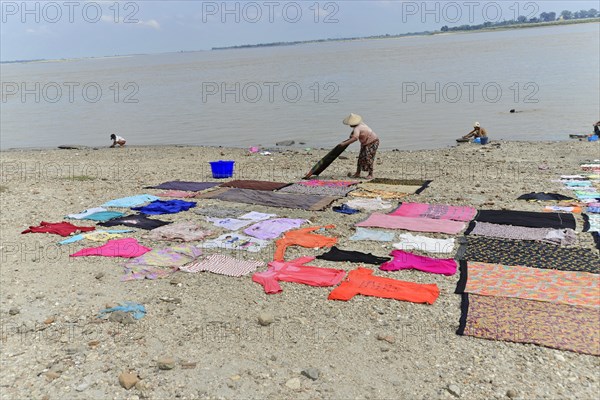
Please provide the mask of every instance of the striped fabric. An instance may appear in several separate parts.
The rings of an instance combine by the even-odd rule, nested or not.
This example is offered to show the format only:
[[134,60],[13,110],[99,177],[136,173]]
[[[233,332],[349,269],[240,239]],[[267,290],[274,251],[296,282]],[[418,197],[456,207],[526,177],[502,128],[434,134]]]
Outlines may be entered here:
[[181,267],[179,269],[186,272],[195,273],[202,271],[209,271],[218,274],[235,277],[240,277],[256,270],[260,266],[264,265],[264,263],[260,261],[249,261],[236,259],[225,255],[217,254],[213,254],[200,261],[196,261]]

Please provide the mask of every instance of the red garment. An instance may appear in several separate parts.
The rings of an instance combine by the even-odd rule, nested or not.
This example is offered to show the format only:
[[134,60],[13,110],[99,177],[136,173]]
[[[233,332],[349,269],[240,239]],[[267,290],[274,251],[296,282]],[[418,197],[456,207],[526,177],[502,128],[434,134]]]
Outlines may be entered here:
[[252,280],[260,284],[264,287],[265,293],[271,294],[281,292],[282,289],[277,281],[281,281],[301,283],[312,286],[333,286],[339,283],[345,277],[345,271],[340,269],[323,268],[319,267],[302,265],[315,260],[315,257],[305,256],[288,262],[282,261],[274,261],[268,263],[269,269],[266,271],[253,274]]
[[70,223],[66,222],[54,223],[50,223],[42,221],[40,226],[31,226],[21,234],[30,233],[49,233],[56,234],[61,236],[66,237],[76,232],[86,232],[95,230],[95,227],[86,227],[76,226]]
[[439,289],[436,284],[420,284],[387,278],[372,276],[373,270],[360,267],[349,272],[348,277],[336,288],[330,293],[328,299],[333,300],[341,300],[345,301],[349,300],[357,294],[387,298],[418,303],[422,303],[433,304],[439,295]]
[[335,227],[335,225],[324,226],[308,227],[286,232],[282,238],[276,241],[276,248],[274,256],[274,261],[283,261],[284,259],[285,251],[288,246],[295,245],[310,248],[332,247],[337,242],[337,238],[310,233],[321,228],[325,228],[329,229]]
[[140,256],[153,249],[142,246],[135,238],[125,238],[123,239],[109,240],[106,244],[98,247],[85,248],[69,256],[71,257],[90,256],[122,257],[127,258],[132,258]]

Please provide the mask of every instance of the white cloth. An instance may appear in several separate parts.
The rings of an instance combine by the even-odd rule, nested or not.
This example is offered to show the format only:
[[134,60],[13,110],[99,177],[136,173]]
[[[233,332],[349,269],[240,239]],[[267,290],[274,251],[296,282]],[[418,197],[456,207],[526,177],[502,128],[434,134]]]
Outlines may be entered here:
[[406,251],[417,250],[433,253],[450,253],[453,251],[455,239],[454,238],[444,239],[436,239],[424,236],[410,234],[410,233],[398,235],[400,242],[392,244],[394,248]]
[[270,241],[255,238],[241,234],[235,233],[231,233],[229,234],[224,234],[214,239],[204,242],[202,246],[204,248],[213,248],[235,250],[242,250],[252,252],[260,252],[265,247],[269,245]]
[[202,260],[197,260],[191,263],[181,267],[179,269],[186,272],[195,273],[202,271],[209,271],[214,273],[228,276],[239,277],[254,271],[259,267],[264,265],[264,262],[258,261],[243,260],[219,254],[213,254]]
[[275,214],[269,214],[252,211],[239,217],[241,219],[251,220],[256,221],[260,221],[269,219],[278,216]]
[[94,207],[96,208],[91,208],[84,211],[78,214],[70,214],[66,216],[67,218],[76,219],[82,219],[86,218],[86,217],[96,213],[101,212],[107,211],[107,209],[102,207]]
[[215,218],[207,217],[206,220],[216,226],[219,227],[234,231],[242,228],[252,223],[252,220],[243,220],[232,218]]
[[121,141],[127,141],[122,137],[117,135],[115,140],[118,142]]
[[381,199],[380,197],[376,198],[359,198],[348,200],[346,203],[349,207],[363,209],[371,211],[377,210],[388,209],[392,207],[392,203]]

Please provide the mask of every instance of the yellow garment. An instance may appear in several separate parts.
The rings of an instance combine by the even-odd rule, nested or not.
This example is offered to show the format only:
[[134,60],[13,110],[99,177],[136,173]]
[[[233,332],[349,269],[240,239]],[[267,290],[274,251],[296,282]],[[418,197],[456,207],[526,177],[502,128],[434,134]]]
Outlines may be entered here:
[[102,232],[91,232],[83,235],[85,239],[92,241],[99,242],[105,242],[112,239],[119,238],[123,237],[123,235],[114,233]]

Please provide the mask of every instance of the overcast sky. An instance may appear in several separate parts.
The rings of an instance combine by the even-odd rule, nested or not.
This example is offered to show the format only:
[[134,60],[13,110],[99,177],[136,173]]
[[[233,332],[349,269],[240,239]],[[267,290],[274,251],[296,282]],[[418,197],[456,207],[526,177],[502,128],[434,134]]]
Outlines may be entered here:
[[185,1],[21,1],[1,1],[0,60],[74,58],[80,57],[201,50],[207,50],[213,47],[260,43],[405,33],[439,29],[444,25],[452,26],[514,19],[518,15],[534,17],[545,11],[559,13],[563,10],[600,9],[600,0],[586,1],[468,1],[356,1]]

